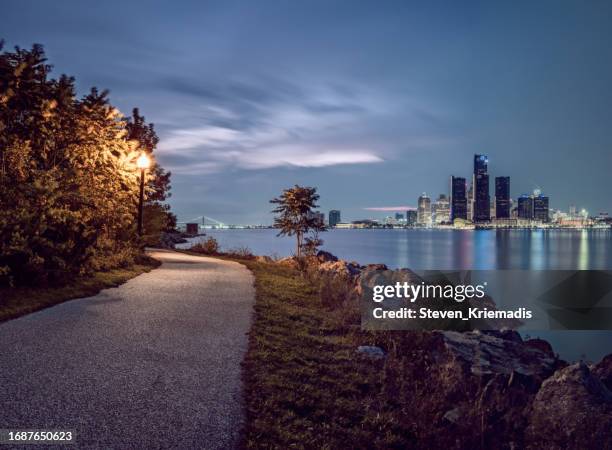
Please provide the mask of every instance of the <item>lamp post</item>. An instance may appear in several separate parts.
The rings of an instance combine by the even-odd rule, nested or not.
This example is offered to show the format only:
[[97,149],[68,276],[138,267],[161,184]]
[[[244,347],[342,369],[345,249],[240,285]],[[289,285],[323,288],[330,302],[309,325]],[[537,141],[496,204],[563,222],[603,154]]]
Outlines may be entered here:
[[144,192],[144,180],[145,170],[150,166],[150,160],[148,156],[143,152],[139,157],[136,162],[139,169],[140,167],[140,188],[138,210],[138,218],[137,231],[139,236],[142,236],[143,228],[143,214]]

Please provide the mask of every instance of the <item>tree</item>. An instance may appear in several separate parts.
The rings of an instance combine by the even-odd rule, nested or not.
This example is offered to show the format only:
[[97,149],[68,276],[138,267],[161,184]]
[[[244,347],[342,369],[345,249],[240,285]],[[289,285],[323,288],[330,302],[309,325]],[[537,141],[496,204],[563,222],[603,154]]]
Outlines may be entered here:
[[[94,88],[84,98],[77,98],[74,78],[63,75],[58,79],[50,79],[51,66],[47,65],[42,47],[36,44],[30,51],[16,48],[14,52],[0,53],[0,284],[28,284],[63,281],[72,276],[129,264],[138,254],[135,230],[136,201],[139,193],[139,171],[135,163],[139,151],[137,142],[152,142],[156,138],[152,125],[136,140],[128,139],[130,130],[120,112],[109,103],[106,90],[101,92]],[[169,182],[161,182],[160,195],[165,199],[169,186]]]
[[[296,184],[294,187],[283,190],[281,196],[270,200],[270,203],[278,205],[272,212],[277,215],[274,220],[274,227],[280,230],[277,236],[286,235],[291,236],[296,235],[296,256],[300,258],[305,245],[310,248],[315,243],[319,246],[322,242],[318,237],[318,232],[327,230],[324,223],[315,215],[313,209],[319,207],[316,203],[320,198],[315,187],[303,187]],[[315,233],[314,238],[310,238],[307,236],[310,232]]]

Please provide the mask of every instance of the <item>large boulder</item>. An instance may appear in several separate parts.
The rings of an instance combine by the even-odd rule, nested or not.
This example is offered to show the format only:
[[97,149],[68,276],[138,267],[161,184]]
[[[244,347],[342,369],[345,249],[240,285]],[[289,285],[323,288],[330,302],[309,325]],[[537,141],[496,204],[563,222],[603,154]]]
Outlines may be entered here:
[[316,257],[320,263],[330,262],[334,262],[338,261],[338,258],[334,255],[326,251],[321,250],[317,253]]
[[594,376],[598,377],[603,384],[608,388],[608,390],[612,391],[612,354],[610,354],[605,357],[597,364],[592,367],[592,372]]
[[577,363],[558,371],[543,383],[533,402],[526,435],[527,448],[578,449],[592,448],[607,449],[612,448],[612,394],[600,379],[592,373],[584,363]]
[[286,257],[278,260],[276,263],[283,266],[289,267],[293,269],[297,269],[298,267],[298,263],[295,257]]
[[255,261],[258,262],[267,264],[271,264],[275,262],[274,261],[270,256],[262,255],[257,255],[259,256],[255,256]]
[[524,444],[524,431],[529,423],[526,412],[543,382],[565,364],[545,349],[527,346],[515,331],[493,332],[438,332],[414,332],[401,334],[387,333],[388,341],[375,342],[388,352],[382,376],[386,398],[397,399],[398,403],[412,406],[404,419],[414,424],[415,433],[419,438],[419,448],[522,448]]
[[342,260],[335,261],[330,261],[322,263],[318,266],[318,272],[336,276],[341,276],[346,278],[353,279],[358,276],[361,272],[361,266],[354,262],[349,262]]

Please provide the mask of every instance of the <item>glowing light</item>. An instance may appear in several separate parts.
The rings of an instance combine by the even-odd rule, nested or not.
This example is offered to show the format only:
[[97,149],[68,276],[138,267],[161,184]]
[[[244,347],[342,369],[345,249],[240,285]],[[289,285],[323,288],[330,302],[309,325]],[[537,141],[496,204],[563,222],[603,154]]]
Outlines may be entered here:
[[142,153],[139,157],[136,162],[138,168],[143,169],[147,169],[150,165],[150,158],[144,153]]

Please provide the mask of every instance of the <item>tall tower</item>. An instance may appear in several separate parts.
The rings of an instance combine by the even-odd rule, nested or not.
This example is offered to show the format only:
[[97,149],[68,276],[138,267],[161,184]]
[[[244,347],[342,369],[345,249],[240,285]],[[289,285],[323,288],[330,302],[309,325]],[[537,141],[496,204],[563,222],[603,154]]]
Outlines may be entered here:
[[495,217],[499,219],[505,219],[510,218],[510,177],[495,177]]
[[533,197],[525,194],[522,194],[518,199],[517,212],[518,218],[531,220],[534,217],[533,212]]
[[451,223],[456,219],[462,219],[467,220],[468,214],[466,191],[466,178],[451,176],[451,190],[450,188],[451,196],[450,202],[451,214]]
[[549,197],[545,196],[540,193],[538,196],[534,194],[533,199],[533,218],[538,221],[548,223],[550,219],[549,216]]
[[490,205],[489,186],[488,163],[488,159],[486,155],[481,155],[475,154],[474,159],[473,190],[473,221],[477,223],[488,222],[490,221]]
[[417,222],[419,225],[426,226],[431,225],[432,220],[431,209],[431,201],[429,197],[424,193],[418,198],[417,215]]
[[338,210],[330,210],[329,213],[328,218],[328,222],[330,227],[334,227],[339,223],[341,222],[341,212]]

